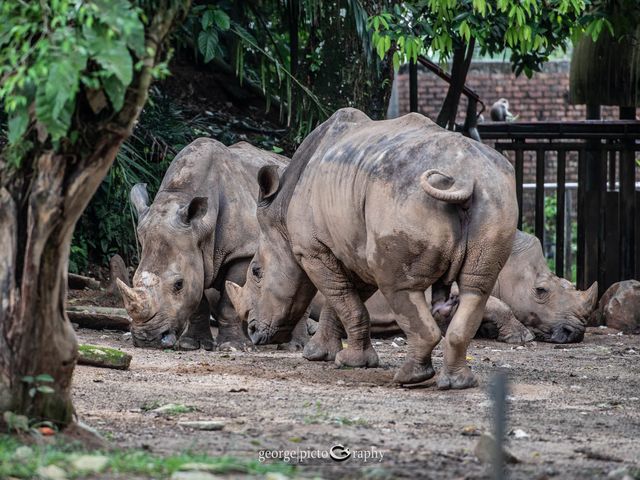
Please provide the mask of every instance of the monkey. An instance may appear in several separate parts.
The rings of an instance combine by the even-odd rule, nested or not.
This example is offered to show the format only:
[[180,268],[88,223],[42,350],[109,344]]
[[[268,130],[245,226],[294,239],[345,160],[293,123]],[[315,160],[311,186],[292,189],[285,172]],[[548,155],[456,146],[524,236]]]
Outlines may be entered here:
[[509,102],[505,98],[501,98],[493,104],[490,111],[491,121],[506,121],[513,120],[514,116],[509,112]]

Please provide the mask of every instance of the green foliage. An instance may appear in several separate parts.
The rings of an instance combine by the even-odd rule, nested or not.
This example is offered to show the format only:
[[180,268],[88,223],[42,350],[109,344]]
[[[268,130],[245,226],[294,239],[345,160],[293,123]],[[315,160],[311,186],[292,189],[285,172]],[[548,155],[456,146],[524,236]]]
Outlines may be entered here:
[[[188,451],[164,457],[155,455],[139,450],[110,450],[102,452],[91,452],[108,458],[107,466],[101,474],[92,474],[90,478],[168,478],[187,464],[203,464],[207,470],[214,474],[225,475],[265,475],[269,473],[275,473],[289,477],[295,475],[296,467],[282,463],[263,464],[256,460],[246,460],[228,456],[215,457]],[[86,472],[73,470],[72,461],[87,451],[80,443],[61,443],[30,445],[30,449],[25,453],[18,450],[24,446],[14,437],[0,434],[0,478],[38,478],[38,468],[51,465],[55,465],[65,470],[68,478],[87,478]]]
[[[126,88],[133,79],[135,57],[140,58],[145,54],[144,29],[141,10],[133,7],[128,0],[54,0],[46,2],[6,1],[0,5],[0,100],[8,117],[8,138],[11,145],[18,145],[31,128],[36,130],[39,143],[45,143],[48,139],[55,147],[68,136],[80,88],[91,90],[104,89],[115,112],[122,108]],[[16,164],[21,155],[13,155]]]
[[585,14],[591,2],[583,0],[419,0],[397,4],[393,8],[369,19],[369,27],[373,32],[373,46],[381,58],[391,51],[395,68],[404,62],[423,54],[437,54],[442,62],[448,60],[455,48],[469,44],[473,40],[482,55],[492,55],[508,51],[516,74],[525,73],[528,77],[540,69],[542,65],[557,48],[565,48],[569,38],[576,38],[585,30],[595,38],[604,27],[612,30],[612,25],[603,14]]

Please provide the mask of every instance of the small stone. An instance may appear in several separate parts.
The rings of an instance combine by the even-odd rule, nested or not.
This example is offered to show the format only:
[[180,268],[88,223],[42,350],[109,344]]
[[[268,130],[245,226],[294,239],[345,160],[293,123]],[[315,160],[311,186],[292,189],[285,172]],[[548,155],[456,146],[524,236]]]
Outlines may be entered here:
[[[493,460],[494,451],[496,447],[496,443],[493,437],[487,433],[483,433],[480,437],[474,449],[474,454],[481,463],[491,463]],[[506,463],[513,464],[521,462],[513,454],[503,447],[503,457]]]
[[15,450],[14,454],[14,458],[19,461],[22,461],[30,459],[33,455],[34,453],[32,448],[27,446],[20,446]]
[[528,434],[523,430],[521,429],[514,429],[509,432],[509,436],[513,437],[515,439],[521,439],[528,438],[531,436]]
[[151,411],[151,412],[156,413],[173,413],[177,411],[188,411],[190,407],[187,407],[181,404],[169,403],[156,408],[152,410]]
[[403,346],[407,343],[405,338],[403,337],[398,337],[394,338],[393,342],[399,346]]
[[345,385],[345,381],[342,380],[338,380],[336,383],[336,385]]
[[476,426],[472,425],[469,425],[462,428],[461,434],[464,436],[480,436],[481,432]]
[[123,341],[127,341],[131,340],[131,336],[132,336],[131,332],[127,332],[122,335],[122,339]]
[[201,420],[199,421],[184,421],[178,422],[179,426],[200,430],[207,431],[215,431],[222,430],[225,425],[222,421],[206,420]]
[[180,466],[179,469],[181,471],[190,471],[211,472],[215,472],[220,467],[212,464],[197,462],[192,462],[190,463],[186,463]]
[[66,480],[67,476],[65,471],[61,468],[55,465],[48,465],[39,467],[36,472],[38,477],[44,480]]
[[109,462],[109,458],[105,456],[97,455],[83,455],[74,459],[71,463],[74,469],[78,471],[95,473],[99,473],[106,467]]
[[266,480],[286,480],[289,478],[281,473],[275,472],[270,472],[266,474],[265,479]]
[[622,468],[615,469],[608,473],[607,478],[619,480],[627,480],[627,479],[631,480],[632,478],[629,473],[627,468],[625,467],[620,467]]
[[177,471],[171,476],[171,480],[217,480],[225,477],[218,476],[208,472],[202,471]]

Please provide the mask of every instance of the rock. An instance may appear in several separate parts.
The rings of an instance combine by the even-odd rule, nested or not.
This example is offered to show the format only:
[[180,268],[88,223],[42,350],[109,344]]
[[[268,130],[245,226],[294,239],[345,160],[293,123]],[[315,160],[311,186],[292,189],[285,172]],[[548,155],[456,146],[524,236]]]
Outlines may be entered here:
[[289,477],[281,473],[275,472],[270,472],[266,474],[265,479],[266,480],[287,480]]
[[114,295],[120,296],[116,280],[119,279],[129,287],[131,287],[131,283],[129,279],[128,271],[125,263],[121,256],[116,254],[110,258],[110,279],[108,287],[108,292]]
[[400,346],[404,346],[407,343],[405,338],[403,337],[395,337],[393,341],[396,345]]
[[186,463],[180,466],[179,469],[181,471],[189,471],[210,472],[214,472],[221,468],[217,465],[207,463],[195,462],[190,463]]
[[178,471],[173,474],[170,478],[172,480],[216,480],[224,478],[205,471],[198,471],[194,470],[192,471]]
[[634,280],[628,280],[613,284],[604,294],[599,302],[598,307],[590,319],[590,325],[605,325],[610,328],[618,330],[624,333],[640,333],[640,281]]
[[509,432],[509,436],[513,437],[515,439],[521,439],[528,438],[531,436],[528,434],[523,430],[521,429],[514,429]]
[[33,455],[34,453],[32,448],[27,446],[19,446],[15,451],[13,456],[16,460],[20,461],[24,461],[29,459],[34,456]]
[[105,456],[99,455],[82,455],[72,460],[71,464],[75,470],[82,472],[89,473],[98,473],[102,471],[107,466],[109,462],[109,458]]
[[225,425],[222,421],[208,420],[201,420],[199,421],[184,421],[178,422],[178,425],[185,427],[199,430],[210,431],[215,431],[222,430]]
[[[494,450],[496,446],[493,436],[487,433],[483,433],[480,437],[474,449],[474,454],[481,463],[490,464],[493,460]],[[521,463],[513,454],[503,447],[503,455],[505,463],[512,464]]]
[[65,471],[61,468],[55,465],[48,465],[39,467],[36,472],[38,477],[44,480],[66,480],[67,476]]
[[633,478],[629,473],[628,468],[624,467],[616,469],[608,473],[607,478],[618,480],[633,480]]

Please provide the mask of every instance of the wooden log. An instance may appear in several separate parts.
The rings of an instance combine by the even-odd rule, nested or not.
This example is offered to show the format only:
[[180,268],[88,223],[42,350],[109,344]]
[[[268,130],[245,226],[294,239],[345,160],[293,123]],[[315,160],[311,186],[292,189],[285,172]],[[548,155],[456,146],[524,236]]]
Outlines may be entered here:
[[119,350],[101,346],[87,345],[79,345],[78,349],[79,351],[78,364],[98,367],[125,370],[129,368],[133,356]]
[[86,288],[94,290],[100,290],[100,282],[92,278],[71,273],[68,273],[68,288],[75,290],[81,290]]
[[66,310],[69,320],[83,328],[96,329],[108,329],[129,331],[131,321],[125,308],[114,308],[90,306],[67,306]]

